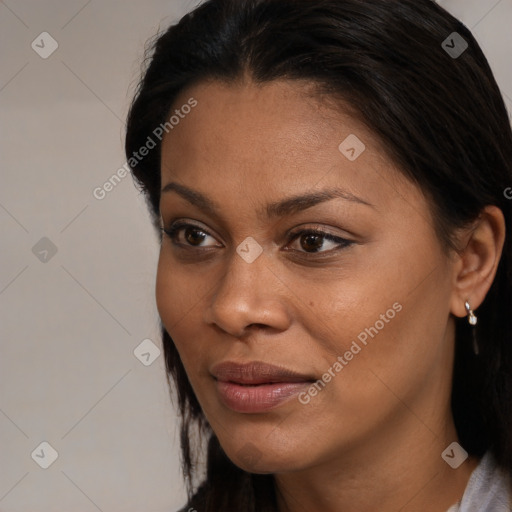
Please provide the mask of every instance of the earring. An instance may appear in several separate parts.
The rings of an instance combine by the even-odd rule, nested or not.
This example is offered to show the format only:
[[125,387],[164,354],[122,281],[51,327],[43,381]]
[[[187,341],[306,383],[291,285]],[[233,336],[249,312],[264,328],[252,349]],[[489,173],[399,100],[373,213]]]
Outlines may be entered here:
[[472,310],[468,301],[466,301],[465,304],[465,308],[468,315],[468,322],[473,326],[477,324],[477,317],[474,315],[473,310]]
[[[472,310],[468,301],[466,301],[465,304],[465,308],[468,315],[468,321],[470,325],[475,326],[477,323],[477,318]],[[472,333],[473,351],[475,355],[479,355],[479,350],[478,343],[476,338],[476,334],[474,329],[472,329]]]

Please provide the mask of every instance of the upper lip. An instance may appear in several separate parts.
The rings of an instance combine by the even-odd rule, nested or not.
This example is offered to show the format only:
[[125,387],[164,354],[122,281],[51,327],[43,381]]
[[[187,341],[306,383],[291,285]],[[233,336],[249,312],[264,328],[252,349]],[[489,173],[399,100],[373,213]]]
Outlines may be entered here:
[[288,382],[302,382],[315,380],[312,376],[301,374],[286,368],[257,361],[246,363],[239,363],[228,361],[216,365],[212,368],[211,373],[218,381],[257,385],[258,384]]

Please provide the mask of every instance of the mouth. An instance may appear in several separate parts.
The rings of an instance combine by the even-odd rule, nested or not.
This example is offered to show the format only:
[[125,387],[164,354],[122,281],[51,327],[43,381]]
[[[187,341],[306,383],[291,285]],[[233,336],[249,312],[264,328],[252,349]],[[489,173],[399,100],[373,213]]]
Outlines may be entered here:
[[243,413],[259,413],[268,411],[282,405],[294,396],[317,380],[312,375],[302,374],[289,369],[261,362],[253,362],[242,364],[231,362],[226,362],[214,366],[211,371],[212,376],[215,381],[218,394],[221,402],[231,410]]
[[229,361],[215,365],[210,372],[216,380],[223,382],[232,382],[237,384],[250,386],[286,382],[297,382],[316,381],[313,375],[301,374],[290,369],[257,361],[242,364]]

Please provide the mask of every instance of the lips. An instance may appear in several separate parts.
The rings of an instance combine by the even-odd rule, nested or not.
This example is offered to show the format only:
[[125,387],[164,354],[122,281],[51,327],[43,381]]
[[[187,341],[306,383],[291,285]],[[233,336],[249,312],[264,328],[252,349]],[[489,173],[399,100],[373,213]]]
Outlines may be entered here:
[[317,379],[312,376],[298,373],[289,369],[261,362],[253,362],[242,364],[231,362],[226,362],[213,366],[211,373],[216,382],[216,386],[221,402],[233,411],[244,413],[259,413],[267,411],[283,404]]
[[211,372],[214,377],[219,381],[224,382],[231,382],[243,385],[255,385],[285,382],[310,382],[315,380],[313,376],[303,375],[285,368],[261,362],[252,362],[244,364],[240,364],[232,362],[226,362],[214,366]]

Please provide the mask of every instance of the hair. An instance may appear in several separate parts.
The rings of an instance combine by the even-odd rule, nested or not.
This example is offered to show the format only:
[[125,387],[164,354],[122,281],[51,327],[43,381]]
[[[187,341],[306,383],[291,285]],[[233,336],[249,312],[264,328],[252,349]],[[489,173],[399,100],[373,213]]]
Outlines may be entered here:
[[[469,454],[480,457],[490,449],[500,467],[512,473],[512,213],[512,207],[504,192],[512,183],[512,131],[503,98],[485,56],[469,29],[432,0],[207,0],[154,39],[148,51],[144,71],[128,115],[125,148],[129,160],[167,118],[179,94],[209,79],[235,84],[247,77],[261,85],[275,80],[306,81],[318,86],[318,93],[350,107],[387,149],[388,155],[402,173],[419,187],[428,199],[436,232],[443,248],[457,250],[455,233],[475,221],[486,205],[497,205],[504,214],[506,225],[505,244],[494,281],[478,312],[478,326],[470,327],[465,318],[457,318],[451,404],[459,440]],[[162,338],[170,385],[176,394],[181,420],[182,466],[189,497],[187,506],[205,512],[263,512],[278,511],[273,475],[249,474],[230,461],[208,423],[194,393],[174,343],[162,324]],[[137,185],[145,196],[155,228],[159,223],[161,142],[141,161],[128,160]],[[195,461],[200,448],[193,435],[197,431],[207,438],[206,473],[197,489],[193,484],[200,473]],[[446,52],[441,44],[455,31],[469,44],[467,49],[457,59]],[[476,357],[472,350],[472,335],[476,335],[481,353]]]

